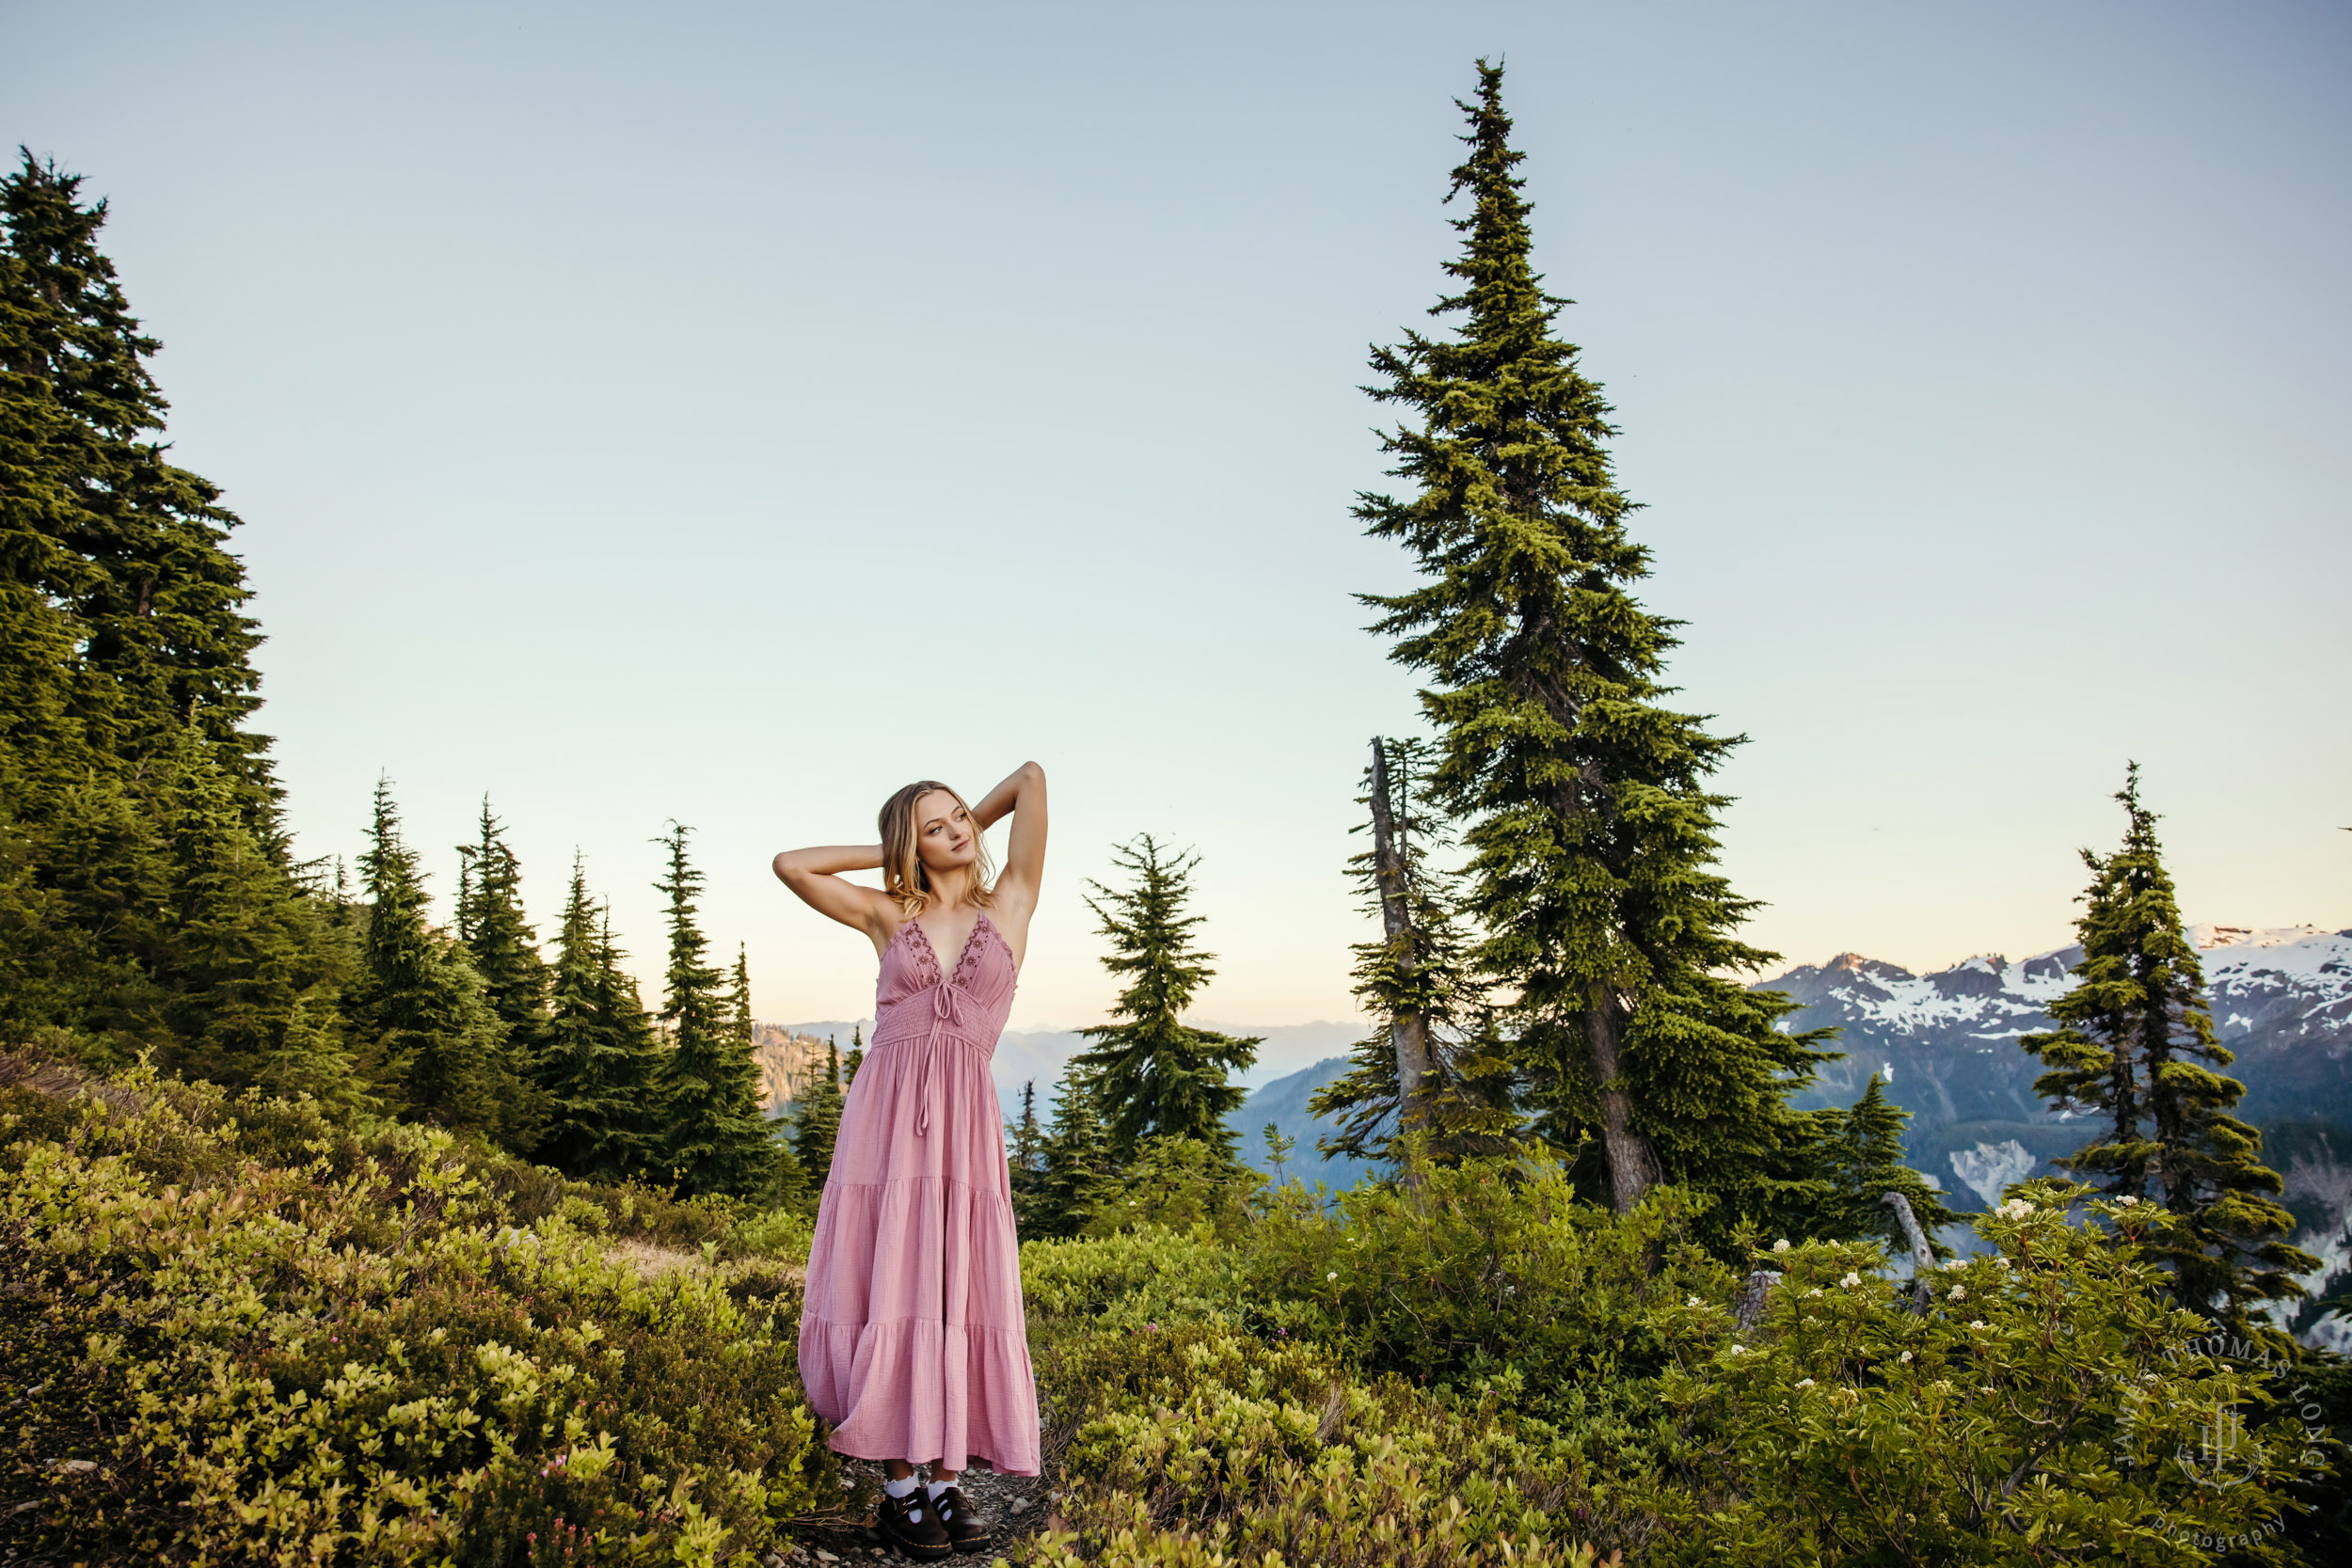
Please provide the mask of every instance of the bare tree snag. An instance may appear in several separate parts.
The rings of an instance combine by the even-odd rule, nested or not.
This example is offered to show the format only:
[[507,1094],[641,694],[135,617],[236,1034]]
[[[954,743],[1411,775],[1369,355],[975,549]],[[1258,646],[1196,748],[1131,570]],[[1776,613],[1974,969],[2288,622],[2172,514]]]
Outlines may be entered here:
[[1925,1314],[1933,1290],[1930,1275],[1936,1266],[1931,1248],[1906,1197],[1899,1192],[1890,1191],[1883,1195],[1881,1202],[1893,1208],[1911,1247],[1914,1268],[1914,1295],[1915,1312]]
[[[1421,966],[1422,935],[1412,919],[1407,872],[1391,809],[1391,784],[1384,743],[1377,736],[1373,739],[1371,800],[1375,879],[1391,964],[1398,975],[1411,975]],[[1427,1085],[1431,1066],[1428,1019],[1424,1008],[1409,1005],[1393,1010],[1391,1025],[1399,1099],[1399,1127],[1404,1132],[1424,1131],[1428,1122]]]

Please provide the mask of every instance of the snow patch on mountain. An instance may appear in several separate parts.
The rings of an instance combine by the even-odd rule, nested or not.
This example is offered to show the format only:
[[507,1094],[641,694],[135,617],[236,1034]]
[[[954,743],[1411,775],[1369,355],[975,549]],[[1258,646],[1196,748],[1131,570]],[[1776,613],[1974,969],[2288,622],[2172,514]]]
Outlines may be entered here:
[[1955,1171],[1990,1210],[2001,1201],[2001,1193],[2009,1184],[2025,1179],[2038,1161],[2014,1138],[1996,1144],[1981,1141],[1971,1149],[1955,1151],[1948,1157]]

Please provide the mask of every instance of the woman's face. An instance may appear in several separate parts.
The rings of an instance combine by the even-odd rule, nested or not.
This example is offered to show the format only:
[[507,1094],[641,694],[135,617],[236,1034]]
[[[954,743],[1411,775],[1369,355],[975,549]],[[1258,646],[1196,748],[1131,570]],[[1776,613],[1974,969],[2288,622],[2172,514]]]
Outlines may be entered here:
[[953,867],[970,865],[977,859],[978,832],[963,806],[949,793],[934,789],[918,798],[914,805],[917,855],[925,868],[935,876]]

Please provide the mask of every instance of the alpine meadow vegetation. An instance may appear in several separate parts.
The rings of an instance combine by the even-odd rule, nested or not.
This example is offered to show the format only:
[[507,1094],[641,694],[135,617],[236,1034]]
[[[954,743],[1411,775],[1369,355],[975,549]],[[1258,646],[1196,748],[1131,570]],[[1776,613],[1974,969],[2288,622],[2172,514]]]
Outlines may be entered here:
[[[2012,1183],[1991,1213],[1962,1215],[1904,1156],[1905,1116],[1875,1074],[1851,1106],[1791,1107],[1837,1044],[1753,979],[1772,958],[1738,935],[1754,907],[1720,871],[1717,772],[1739,739],[1668,701],[1677,626],[1635,598],[1651,561],[1608,453],[1611,410],[1543,287],[1499,68],[1482,61],[1449,191],[1462,245],[1434,313],[1454,328],[1371,351],[1399,495],[1359,495],[1355,519],[1399,547],[1414,586],[1366,598],[1391,657],[1418,673],[1423,734],[1375,737],[1358,798],[1366,847],[1341,866],[1378,930],[1352,953],[1367,1034],[1314,1102],[1324,1148],[1375,1165],[1347,1192],[1297,1180],[1293,1140],[1267,1125],[1268,1181],[1241,1158],[1238,1083],[1262,1043],[1185,1021],[1216,962],[1191,902],[1200,856],[1138,833],[1088,898],[1119,997],[1045,1100],[1028,1084],[1004,1131],[1046,1458],[1041,1479],[995,1478],[993,1559],[1031,1568],[1386,1568],[2296,1564],[2352,1559],[2352,1373],[2263,1317],[2317,1260],[2284,1243],[2279,1181],[2245,1122],[2134,769],[2121,849],[2090,853],[2078,985],[2052,1007],[2037,1093],[2083,1119],[2068,1179]],[[797,1337],[812,1227],[866,1042],[829,1048],[787,1117],[763,1106],[748,958],[707,932],[689,827],[665,828],[659,995],[644,990],[579,855],[532,924],[506,824],[485,799],[438,925],[429,871],[382,779],[354,866],[298,859],[258,719],[257,626],[218,488],[167,460],[153,353],[98,241],[106,207],[27,153],[0,198],[0,1529],[6,1564],[802,1565],[867,1549],[875,1471],[834,1454],[798,1379]]]

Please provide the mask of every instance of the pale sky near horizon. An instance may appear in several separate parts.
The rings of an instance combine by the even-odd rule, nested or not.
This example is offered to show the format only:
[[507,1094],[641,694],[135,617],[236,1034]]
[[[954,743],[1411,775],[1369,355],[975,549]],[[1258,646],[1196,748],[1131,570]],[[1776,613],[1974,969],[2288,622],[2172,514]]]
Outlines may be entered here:
[[1233,1024],[1291,1024],[1348,1012],[1348,944],[1371,932],[1341,875],[1368,736],[1413,727],[1413,689],[1350,594],[1406,586],[1407,562],[1347,515],[1355,491],[1383,486],[1366,348],[1426,323],[1455,242],[1440,205],[1477,55],[1504,55],[1541,268],[1622,429],[1614,455],[1656,564],[1643,601],[1687,623],[1671,669],[1688,706],[1751,738],[1724,771],[1725,870],[1763,908],[1747,933],[1795,965],[1851,948],[1918,969],[2069,942],[2083,847],[2112,844],[2124,759],[2138,758],[2191,921],[2352,927],[2350,480],[2352,12],[2338,5],[1863,5],[516,6],[11,6],[0,134],[86,176],[134,306],[157,337],[178,458],[225,487],[264,632],[265,710],[303,853],[353,853],[382,770],[445,897],[482,794],[509,820],[545,931],[576,847],[658,990],[657,832],[691,823],[716,942],[746,942],[762,1018],[856,1017],[871,1010],[872,950],[790,899],[766,869],[777,847],[868,838],[882,796],[925,774],[978,793],[1027,756],[1051,774],[1054,849],[1014,1026],[1097,1022],[1111,991],[1080,884],[1139,830],[1200,849],[1198,909],[1219,971],[1199,1015]]

